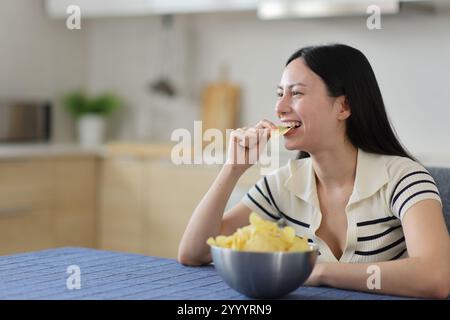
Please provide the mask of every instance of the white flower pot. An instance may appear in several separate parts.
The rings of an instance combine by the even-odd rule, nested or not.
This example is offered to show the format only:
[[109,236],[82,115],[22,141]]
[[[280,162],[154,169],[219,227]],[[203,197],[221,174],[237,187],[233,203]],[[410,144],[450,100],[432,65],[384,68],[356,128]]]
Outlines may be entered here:
[[105,127],[105,118],[101,116],[93,115],[84,115],[79,118],[78,123],[78,132],[79,142],[81,146],[86,147],[96,147],[101,146],[104,141]]

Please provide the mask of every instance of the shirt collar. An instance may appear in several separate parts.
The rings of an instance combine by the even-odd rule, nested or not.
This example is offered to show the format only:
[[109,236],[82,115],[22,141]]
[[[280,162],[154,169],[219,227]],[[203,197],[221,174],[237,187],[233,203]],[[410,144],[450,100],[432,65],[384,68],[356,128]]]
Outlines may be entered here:
[[285,187],[292,192],[297,196],[307,202],[314,204],[316,196],[315,197],[316,189],[316,184],[315,173],[312,164],[311,158],[305,158],[307,159],[295,160],[289,160],[290,175],[285,182]]
[[[388,181],[388,175],[386,165],[386,158],[381,155],[364,152],[363,150],[358,149],[355,181],[353,191],[348,204],[355,203],[371,196],[384,186]],[[311,159],[289,160],[290,174],[284,184],[286,188],[305,201],[318,206],[318,199],[317,195],[315,174]]]

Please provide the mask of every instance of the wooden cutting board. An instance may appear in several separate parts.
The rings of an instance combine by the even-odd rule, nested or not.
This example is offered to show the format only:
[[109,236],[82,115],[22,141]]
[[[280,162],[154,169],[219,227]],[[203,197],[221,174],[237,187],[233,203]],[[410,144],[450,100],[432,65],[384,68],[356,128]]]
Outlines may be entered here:
[[202,99],[202,111],[203,131],[204,131],[210,128],[216,128],[225,133],[227,129],[236,129],[238,124],[239,105],[240,97],[240,88],[235,84],[225,81],[208,84],[204,89]]

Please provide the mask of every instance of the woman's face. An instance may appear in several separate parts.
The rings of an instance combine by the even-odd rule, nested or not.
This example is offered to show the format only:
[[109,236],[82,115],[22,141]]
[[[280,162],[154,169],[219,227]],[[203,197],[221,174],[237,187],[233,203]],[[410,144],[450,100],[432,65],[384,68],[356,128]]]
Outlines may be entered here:
[[307,67],[303,59],[299,58],[292,61],[284,70],[277,92],[276,112],[282,122],[289,122],[296,121],[300,126],[287,132],[284,137],[285,147],[289,150],[302,150],[313,153],[317,150],[322,150],[326,148],[334,146],[337,140],[345,134],[345,120],[351,113],[347,110],[348,115],[343,114],[344,97],[335,98],[328,96],[326,86],[324,82],[320,77]]

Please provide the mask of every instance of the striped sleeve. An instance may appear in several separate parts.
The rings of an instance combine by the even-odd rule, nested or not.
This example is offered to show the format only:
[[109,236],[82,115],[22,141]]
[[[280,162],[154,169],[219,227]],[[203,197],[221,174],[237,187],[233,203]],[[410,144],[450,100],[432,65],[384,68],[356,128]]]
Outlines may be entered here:
[[403,167],[398,170],[392,182],[392,188],[390,194],[390,206],[393,213],[396,217],[402,220],[409,208],[420,201],[428,199],[434,199],[442,203],[436,183],[431,175],[423,166],[416,162],[408,161]]
[[271,175],[262,178],[252,187],[242,199],[242,202],[253,211],[257,213],[264,218],[273,221],[280,219],[280,216],[277,204],[275,199],[277,198],[276,193],[276,185],[273,183]]

